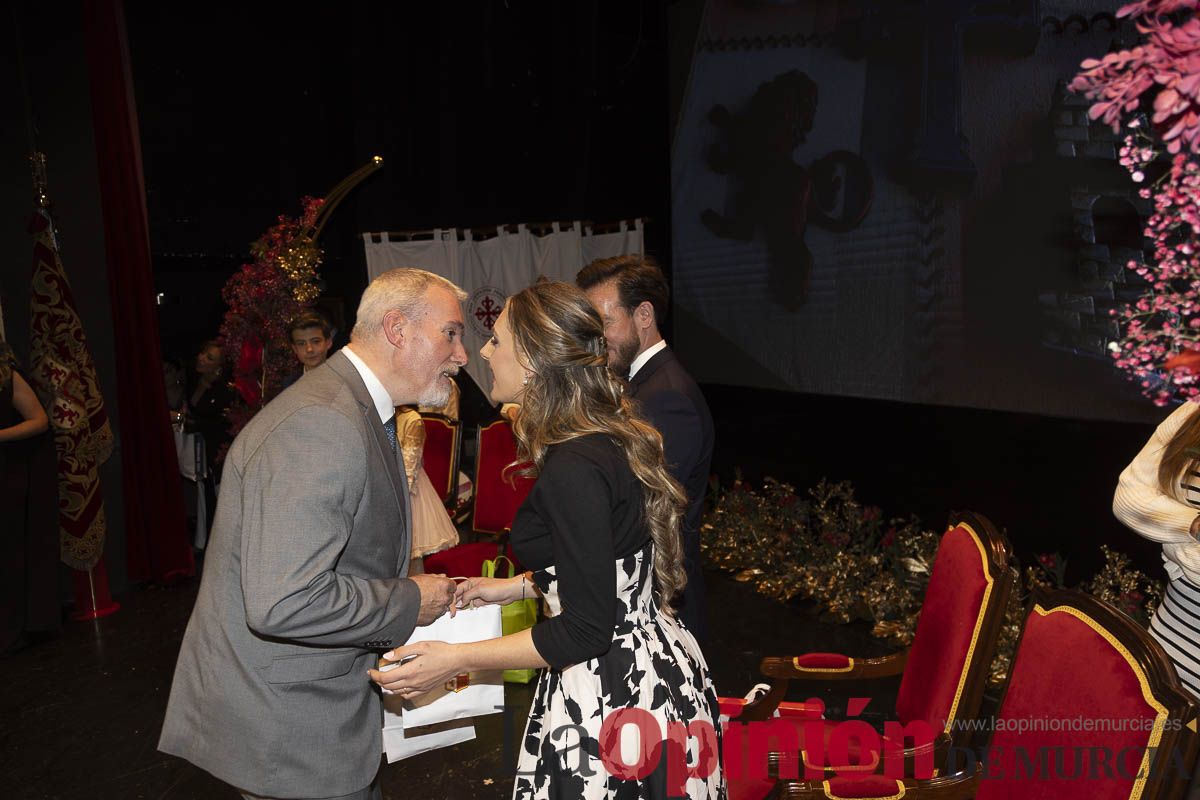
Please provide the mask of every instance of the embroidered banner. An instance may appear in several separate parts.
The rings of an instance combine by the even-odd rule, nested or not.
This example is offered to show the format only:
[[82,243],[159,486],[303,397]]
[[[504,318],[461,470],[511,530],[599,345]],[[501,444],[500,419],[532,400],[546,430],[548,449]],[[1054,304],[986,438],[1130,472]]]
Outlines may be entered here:
[[49,414],[57,449],[61,561],[78,570],[90,570],[102,556],[106,525],[98,468],[111,455],[113,439],[93,362],[68,280],[60,258],[51,219],[45,209],[37,209],[28,228],[34,239],[31,293],[31,383]]
[[620,222],[618,232],[595,233],[580,221],[562,229],[557,222],[546,235],[535,235],[524,225],[518,225],[516,234],[501,225],[490,238],[476,238],[477,230],[439,229],[432,232],[432,239],[394,241],[385,233],[363,233],[369,279],[390,269],[404,266],[419,267],[448,278],[469,293],[464,309],[466,325],[463,341],[470,359],[465,370],[487,395],[490,389],[490,374],[485,362],[476,355],[491,335],[491,329],[508,296],[530,285],[540,276],[572,284],[579,269],[596,259],[643,252],[643,227],[639,218],[631,224]]

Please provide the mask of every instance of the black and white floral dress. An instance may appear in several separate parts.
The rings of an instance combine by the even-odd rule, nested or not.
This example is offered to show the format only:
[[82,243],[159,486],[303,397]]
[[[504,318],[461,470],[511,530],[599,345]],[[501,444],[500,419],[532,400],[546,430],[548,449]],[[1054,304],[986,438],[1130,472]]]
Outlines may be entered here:
[[[696,638],[679,622],[658,609],[653,586],[653,546],[642,514],[643,491],[619,446],[603,435],[590,435],[551,447],[534,488],[513,523],[512,542],[518,558],[530,569],[547,602],[550,617],[532,630],[535,647],[551,666],[540,675],[519,754],[513,798],[719,798],[726,797],[719,761],[718,701]],[[687,737],[685,760],[688,777],[681,793],[669,793],[667,757],[655,750],[672,723],[706,723],[714,735]],[[600,741],[604,721],[622,708],[647,711],[659,728],[645,770],[637,770],[637,738],[632,725],[623,727],[624,744],[607,730],[608,741]],[[633,772],[643,772],[641,779],[609,773],[601,751],[616,755]]]

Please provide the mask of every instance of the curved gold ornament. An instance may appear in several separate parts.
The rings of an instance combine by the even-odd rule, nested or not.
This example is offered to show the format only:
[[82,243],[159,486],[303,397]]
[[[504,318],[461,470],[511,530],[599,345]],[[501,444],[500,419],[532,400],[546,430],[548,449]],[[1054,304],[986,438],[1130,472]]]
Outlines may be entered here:
[[293,285],[293,295],[298,302],[307,306],[320,295],[317,276],[323,257],[323,251],[317,246],[317,241],[333,212],[343,199],[364,180],[383,166],[383,159],[379,156],[373,156],[371,161],[356,170],[341,181],[325,196],[312,224],[301,229],[293,242],[288,245],[278,257],[278,264]]

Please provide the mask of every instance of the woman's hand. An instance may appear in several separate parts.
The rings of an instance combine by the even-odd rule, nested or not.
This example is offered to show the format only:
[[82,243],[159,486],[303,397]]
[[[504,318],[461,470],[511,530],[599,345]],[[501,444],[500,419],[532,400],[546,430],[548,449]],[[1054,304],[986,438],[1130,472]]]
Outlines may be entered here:
[[384,655],[385,659],[393,661],[409,659],[399,666],[383,671],[375,669],[369,671],[370,678],[386,692],[399,694],[403,699],[411,699],[443,686],[452,678],[469,671],[462,662],[457,645],[436,641],[424,641],[398,648]]
[[[529,583],[523,574],[509,578],[493,578],[481,577],[471,578],[457,585],[452,605],[457,608],[476,607],[494,603],[505,604],[521,599],[522,581]],[[531,584],[525,590],[531,592]]]

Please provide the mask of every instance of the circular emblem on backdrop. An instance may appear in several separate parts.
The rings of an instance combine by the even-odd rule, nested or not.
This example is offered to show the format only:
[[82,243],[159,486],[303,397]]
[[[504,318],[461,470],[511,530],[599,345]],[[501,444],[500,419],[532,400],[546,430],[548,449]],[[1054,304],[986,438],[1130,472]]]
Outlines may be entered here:
[[474,291],[469,298],[468,307],[468,323],[481,338],[489,338],[496,320],[501,312],[506,297],[504,293],[492,286],[482,286]]

